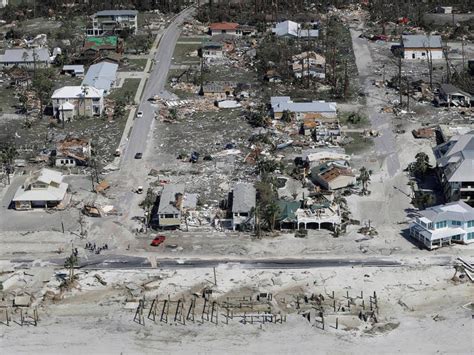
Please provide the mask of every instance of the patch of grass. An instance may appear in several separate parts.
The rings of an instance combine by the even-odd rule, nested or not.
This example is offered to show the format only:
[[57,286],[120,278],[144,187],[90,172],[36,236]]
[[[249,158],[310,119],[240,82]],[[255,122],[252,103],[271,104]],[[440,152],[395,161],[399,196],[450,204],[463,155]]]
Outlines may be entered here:
[[352,142],[344,146],[346,154],[350,155],[355,154],[359,154],[362,152],[369,150],[374,144],[374,143],[373,139],[368,137],[364,137],[359,133],[348,133],[347,136],[352,138],[353,140]]
[[177,44],[173,55],[173,59],[172,63],[175,64],[200,63],[200,58],[197,56],[193,57],[189,56],[190,53],[197,50],[200,46],[199,44],[195,44],[189,43],[191,44]]
[[127,70],[125,71],[142,71],[145,69],[146,65],[148,59],[144,58],[132,58],[134,59],[127,58],[128,64],[125,69]]
[[367,126],[369,122],[368,117],[358,112],[341,112],[338,116],[339,121],[341,125],[346,125],[350,127],[363,127]]
[[118,88],[111,92],[109,96],[110,99],[112,99],[116,100],[125,96],[130,95],[132,99],[132,101],[135,95],[141,80],[142,79],[138,79],[132,78],[134,79],[125,79],[125,80],[121,88]]

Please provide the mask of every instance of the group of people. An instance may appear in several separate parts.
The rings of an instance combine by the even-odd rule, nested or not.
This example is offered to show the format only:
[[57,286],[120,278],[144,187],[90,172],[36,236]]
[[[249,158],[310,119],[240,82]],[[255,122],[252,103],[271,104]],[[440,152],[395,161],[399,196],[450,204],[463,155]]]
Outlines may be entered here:
[[98,247],[97,248],[96,243],[93,243],[87,242],[85,246],[85,249],[87,249],[91,251],[91,252],[95,252],[97,254],[101,254],[99,253],[103,250],[108,250],[108,246],[106,242],[102,247]]

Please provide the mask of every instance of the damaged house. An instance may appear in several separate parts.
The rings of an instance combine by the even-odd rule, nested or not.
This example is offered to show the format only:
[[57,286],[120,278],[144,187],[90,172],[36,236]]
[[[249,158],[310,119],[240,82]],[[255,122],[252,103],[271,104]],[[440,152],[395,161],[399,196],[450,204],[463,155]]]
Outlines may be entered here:
[[294,114],[297,120],[303,120],[309,118],[314,118],[322,116],[328,118],[337,118],[337,103],[333,102],[318,101],[304,102],[293,102],[289,96],[277,96],[275,97],[271,97],[271,106],[274,118],[277,119],[281,119],[285,111]]
[[323,163],[311,169],[310,177],[312,182],[318,185],[327,190],[335,190],[351,186],[356,184],[356,177],[349,165],[348,161],[328,161],[330,162]]
[[326,62],[325,57],[313,51],[306,51],[292,57],[291,68],[293,75],[297,78],[309,77],[324,79],[325,77],[325,66]]
[[439,95],[435,98],[435,102],[437,106],[456,106],[471,107],[472,102],[473,98],[470,94],[466,92],[461,90],[455,86],[451,84],[442,84],[439,90]]
[[111,90],[114,86],[116,81],[117,76],[118,64],[105,61],[99,63],[91,65],[88,70],[83,80],[82,85],[96,88],[103,91],[104,95],[109,94]]
[[6,49],[4,54],[0,56],[0,67],[6,68],[15,66],[27,68],[28,69],[49,67],[52,61],[49,52],[48,48],[37,48],[33,49],[17,48],[12,49]]
[[318,197],[311,195],[302,202],[298,201],[278,200],[277,203],[279,210],[279,216],[278,221],[280,229],[301,229],[305,230],[310,229],[322,229],[320,228],[332,229],[336,226],[341,224],[341,219],[339,207],[329,198],[327,198],[322,194],[318,194]]
[[277,23],[271,30],[273,34],[279,37],[294,38],[299,38],[303,39],[307,38],[312,39],[319,37],[319,30],[316,23],[310,23],[302,25],[296,22],[287,20],[282,22]]
[[225,56],[224,55],[223,45],[219,43],[215,42],[207,42],[202,45],[202,46],[200,50],[201,57],[205,59],[221,59]]
[[61,208],[65,207],[68,188],[68,184],[63,182],[63,177],[61,172],[45,168],[27,177],[24,183],[19,187],[14,196],[12,201],[13,205],[16,210],[26,210],[36,208]]
[[65,167],[84,166],[88,165],[91,155],[91,145],[90,140],[88,140],[77,138],[66,138],[59,141],[56,146],[56,154],[54,157],[54,163],[56,167]]

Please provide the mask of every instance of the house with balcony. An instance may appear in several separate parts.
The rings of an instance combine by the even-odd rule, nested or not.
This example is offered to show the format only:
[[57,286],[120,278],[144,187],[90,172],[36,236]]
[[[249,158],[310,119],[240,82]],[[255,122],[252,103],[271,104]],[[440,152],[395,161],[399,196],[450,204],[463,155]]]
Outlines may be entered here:
[[95,13],[92,17],[92,26],[86,29],[87,36],[102,36],[108,34],[116,34],[124,30],[129,30],[132,34],[136,34],[138,27],[138,11],[134,10],[105,10]]
[[474,209],[467,204],[461,201],[457,201],[443,205],[435,206],[431,207],[420,212],[420,216],[416,218],[410,226],[410,236],[421,242],[424,246],[430,250],[455,243],[468,244],[474,242]]
[[231,193],[231,197],[230,201],[232,201],[231,209],[232,215],[232,230],[240,229],[244,227],[244,225],[249,226],[253,229],[255,224],[255,215],[254,210],[256,206],[256,190],[253,184],[245,183],[237,183],[234,187]]
[[66,204],[68,187],[68,184],[63,182],[63,176],[61,172],[50,169],[44,168],[42,170],[38,171],[27,177],[24,183],[18,188],[12,200],[13,206],[16,210],[29,210],[35,208],[64,208]]
[[103,90],[97,89],[93,87],[83,86],[65,86],[56,90],[55,90],[51,98],[52,99],[53,111],[54,115],[57,119],[69,121],[75,117],[82,116],[100,116],[104,109],[104,95]]
[[444,195],[448,201],[455,201],[460,200],[472,205],[474,204],[474,132],[462,135],[456,135],[446,142],[435,147],[433,151],[436,159],[436,165],[439,178],[443,187]]

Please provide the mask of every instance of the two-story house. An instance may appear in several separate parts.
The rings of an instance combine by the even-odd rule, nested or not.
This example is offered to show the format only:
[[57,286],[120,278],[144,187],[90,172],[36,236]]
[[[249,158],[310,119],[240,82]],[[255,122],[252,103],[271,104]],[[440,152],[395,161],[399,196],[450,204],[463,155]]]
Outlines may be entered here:
[[253,184],[245,183],[238,183],[233,187],[231,202],[232,200],[232,226],[233,230],[240,229],[244,225],[251,226],[252,230],[254,228],[255,220],[255,215],[254,210],[256,206],[256,190]]
[[95,13],[92,17],[92,27],[86,30],[86,34],[89,36],[101,36],[107,34],[114,34],[124,30],[129,30],[131,33],[136,34],[138,27],[138,11],[134,10],[106,10]]
[[466,244],[474,242],[474,208],[461,201],[432,207],[420,212],[420,216],[416,218],[410,226],[410,235],[431,250],[445,245],[449,245],[453,242]]
[[45,168],[26,178],[25,182],[17,190],[13,198],[13,207],[18,210],[26,210],[34,208],[57,208],[65,202],[68,189],[68,184],[63,182],[63,177],[61,172]]
[[52,102],[54,115],[60,120],[70,120],[75,117],[80,116],[100,116],[104,109],[104,91],[93,87],[83,86],[65,86],[56,90],[55,90],[51,98]]
[[461,200],[469,204],[474,204],[474,133],[472,132],[467,134],[454,136],[448,141],[435,147],[433,151],[436,159],[436,165],[440,180],[443,186],[445,196],[448,201],[454,201]]

